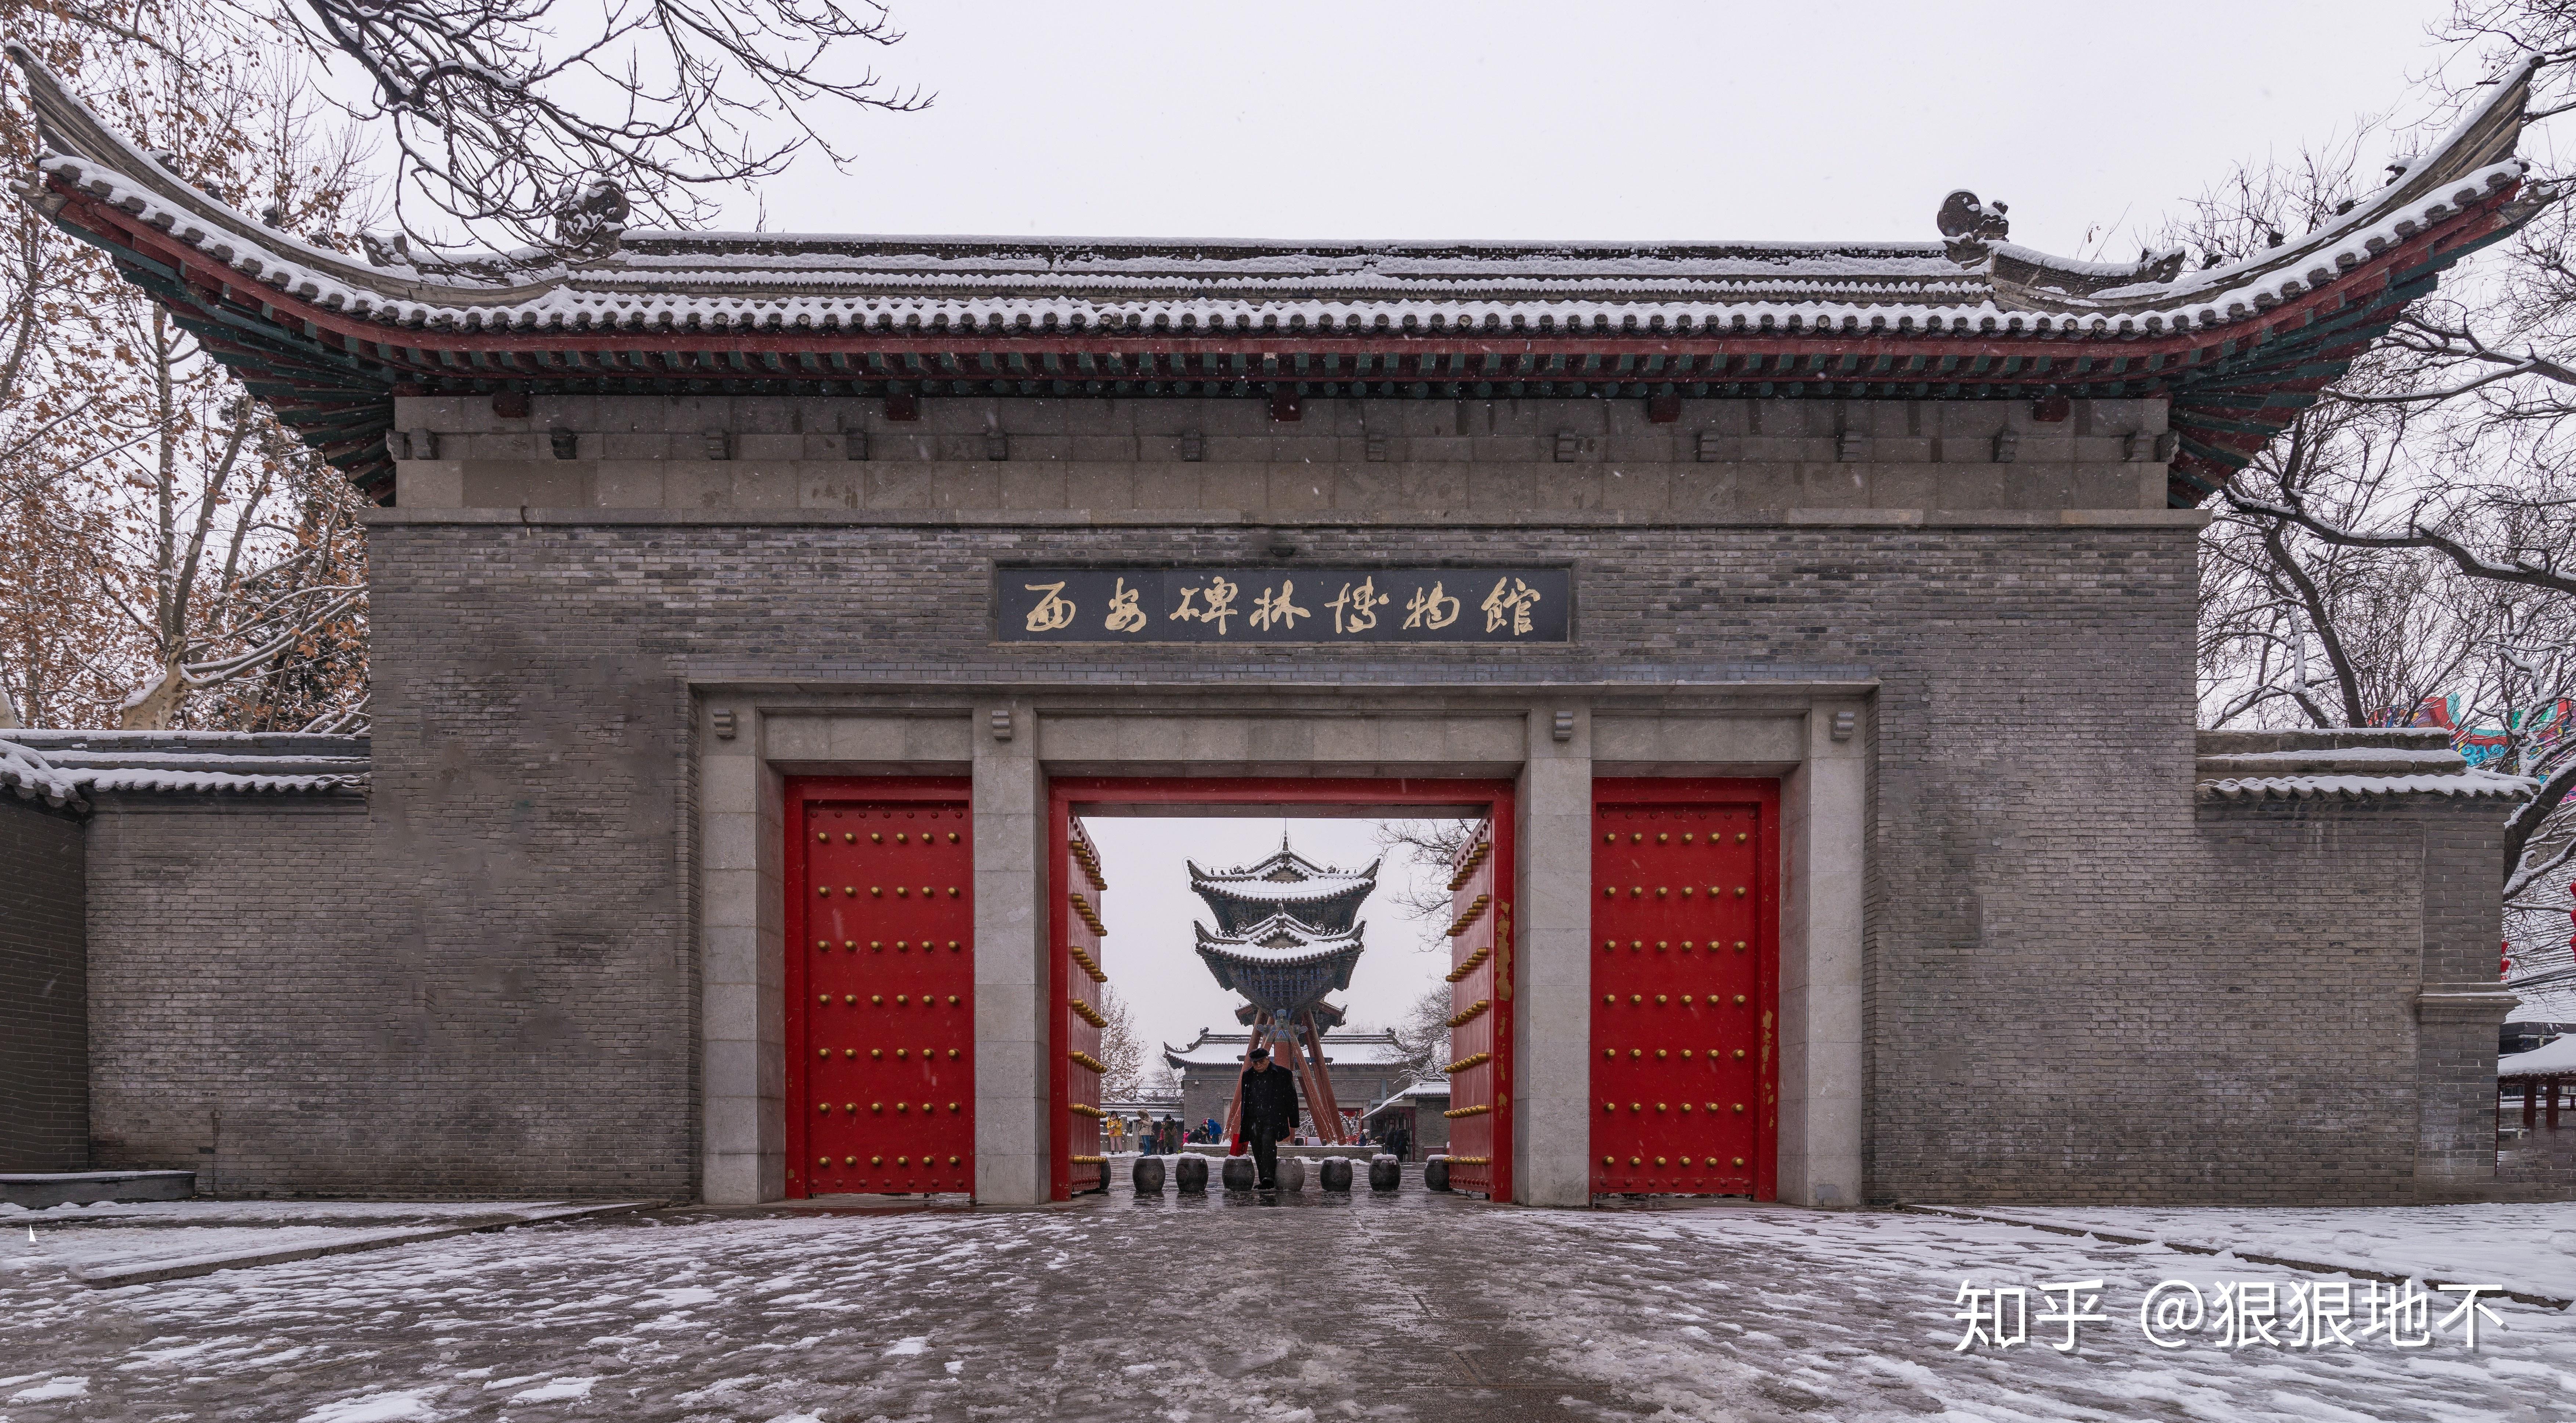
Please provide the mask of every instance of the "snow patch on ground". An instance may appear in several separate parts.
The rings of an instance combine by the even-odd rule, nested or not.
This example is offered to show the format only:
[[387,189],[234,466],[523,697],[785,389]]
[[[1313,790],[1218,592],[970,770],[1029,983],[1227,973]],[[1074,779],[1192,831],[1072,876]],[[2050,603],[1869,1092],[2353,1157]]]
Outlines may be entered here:
[[587,1398],[598,1379],[593,1376],[562,1379],[512,1395],[509,1401],[513,1403],[544,1402]]
[[375,1394],[326,1404],[303,1415],[297,1423],[411,1423],[415,1420],[431,1420],[437,1417],[428,1400],[438,1391],[430,1389]]
[[31,1403],[83,1397],[88,1396],[88,1382],[87,1377],[57,1377],[45,1383],[13,1393],[7,1398],[9,1403]]

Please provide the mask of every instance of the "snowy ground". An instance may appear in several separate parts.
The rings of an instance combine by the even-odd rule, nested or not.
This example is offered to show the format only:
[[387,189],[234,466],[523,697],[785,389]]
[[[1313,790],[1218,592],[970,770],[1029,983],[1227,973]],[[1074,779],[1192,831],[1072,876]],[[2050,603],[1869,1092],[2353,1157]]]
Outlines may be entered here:
[[217,1266],[232,1259],[294,1251],[345,1251],[441,1235],[461,1228],[582,1213],[592,1209],[561,1202],[446,1202],[414,1203],[191,1200],[187,1201],[66,1205],[34,1210],[10,1207],[0,1217],[0,1229],[19,1224],[40,1244],[45,1257],[68,1265],[92,1283],[119,1272],[154,1271],[156,1279],[180,1270]]
[[456,1201],[408,1202],[256,1200],[186,1200],[142,1202],[105,1202],[32,1208],[0,1203],[0,1226],[35,1224],[41,1228],[59,1225],[94,1225],[113,1222],[226,1225],[260,1223],[361,1226],[450,1222],[489,1216],[503,1212],[561,1207],[563,1201]]
[[[1475,1420],[1649,1418],[2304,1419],[2560,1419],[2576,1410],[2576,1317],[2500,1302],[2473,1352],[2450,1330],[2425,1347],[2223,1348],[2203,1335],[2162,1350],[2141,1337],[2138,1304],[2161,1281],[2315,1284],[2330,1277],[1980,1221],[1739,1206],[1654,1211],[1548,1212],[1496,1208],[1412,1190],[1394,1199],[1307,1193],[1274,1203],[1119,1195],[1036,1211],[660,1212],[540,1226],[109,1291],[81,1287],[43,1241],[0,1221],[0,1420],[245,1420],[297,1423],[585,1419],[848,1423],[864,1420]],[[2105,1322],[2086,1326],[2073,1355],[2039,1343],[1956,1352],[1961,1280],[1986,1286],[2101,1279]],[[2496,1216],[2491,1233],[2576,1229],[2576,1207],[2546,1217]],[[2248,1229],[2322,1212],[2225,1212]]]
[[2103,1208],[1977,1208],[1978,1214],[2258,1255],[2385,1274],[2447,1278],[2469,1277],[2540,1297],[2576,1301],[2576,1204],[2498,1204],[2357,1209]]

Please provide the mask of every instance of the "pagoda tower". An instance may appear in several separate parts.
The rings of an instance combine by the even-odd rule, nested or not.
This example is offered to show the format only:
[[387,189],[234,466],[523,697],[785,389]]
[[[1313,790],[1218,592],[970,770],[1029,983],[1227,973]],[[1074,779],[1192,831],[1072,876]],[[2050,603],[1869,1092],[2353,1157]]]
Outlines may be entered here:
[[[1322,1001],[1328,992],[1346,990],[1362,950],[1365,925],[1355,921],[1359,907],[1373,890],[1381,860],[1358,872],[1323,866],[1294,853],[1284,832],[1280,850],[1260,863],[1219,872],[1187,860],[1193,890],[1207,905],[1216,925],[1196,924],[1197,952],[1223,988],[1241,994],[1250,1004],[1242,1014],[1252,1028],[1245,1061],[1254,1046],[1268,1046],[1281,1064],[1297,1074],[1320,1135],[1331,1145],[1343,1143],[1342,1124],[1320,1047],[1323,1029],[1342,1020],[1339,1010]],[[1240,1108],[1239,1088],[1228,1109],[1227,1130],[1235,1130]]]

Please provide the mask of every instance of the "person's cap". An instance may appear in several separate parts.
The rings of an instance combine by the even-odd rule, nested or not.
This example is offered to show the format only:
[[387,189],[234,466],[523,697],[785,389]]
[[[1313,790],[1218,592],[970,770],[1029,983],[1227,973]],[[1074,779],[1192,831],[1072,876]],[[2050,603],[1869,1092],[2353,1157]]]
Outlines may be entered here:
[[1265,1060],[1271,1055],[1266,1048],[1254,1047],[1247,1055],[1250,1060]]

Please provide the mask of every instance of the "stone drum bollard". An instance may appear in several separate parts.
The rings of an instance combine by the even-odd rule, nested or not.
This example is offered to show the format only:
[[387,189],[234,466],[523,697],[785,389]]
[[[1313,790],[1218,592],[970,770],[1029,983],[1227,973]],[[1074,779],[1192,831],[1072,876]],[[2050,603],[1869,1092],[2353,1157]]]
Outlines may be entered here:
[[1288,1192],[1301,1192],[1306,1182],[1306,1164],[1303,1159],[1294,1157],[1282,1157],[1277,1161],[1276,1183],[1279,1188]]
[[1446,1156],[1436,1156],[1427,1160],[1424,1171],[1424,1183],[1427,1189],[1434,1192],[1446,1192],[1450,1190],[1448,1162]]
[[1352,1165],[1347,1159],[1332,1158],[1324,1161],[1320,1168],[1320,1183],[1323,1191],[1346,1193],[1350,1191],[1353,1177]]
[[1180,1156],[1177,1162],[1175,1173],[1178,1190],[1185,1194],[1204,1194],[1208,1178],[1207,1158],[1196,1154]]
[[1161,1194],[1165,1185],[1165,1164],[1161,1158],[1153,1156],[1142,1156],[1135,1161],[1131,1173],[1133,1188],[1136,1194]]
[[1371,1161],[1369,1169],[1369,1183],[1373,1191],[1388,1192],[1399,1190],[1402,1178],[1402,1164],[1390,1155],[1380,1155]]
[[1257,1165],[1249,1156],[1231,1156],[1224,1159],[1222,1171],[1222,1188],[1228,1192],[1249,1191],[1257,1185]]

